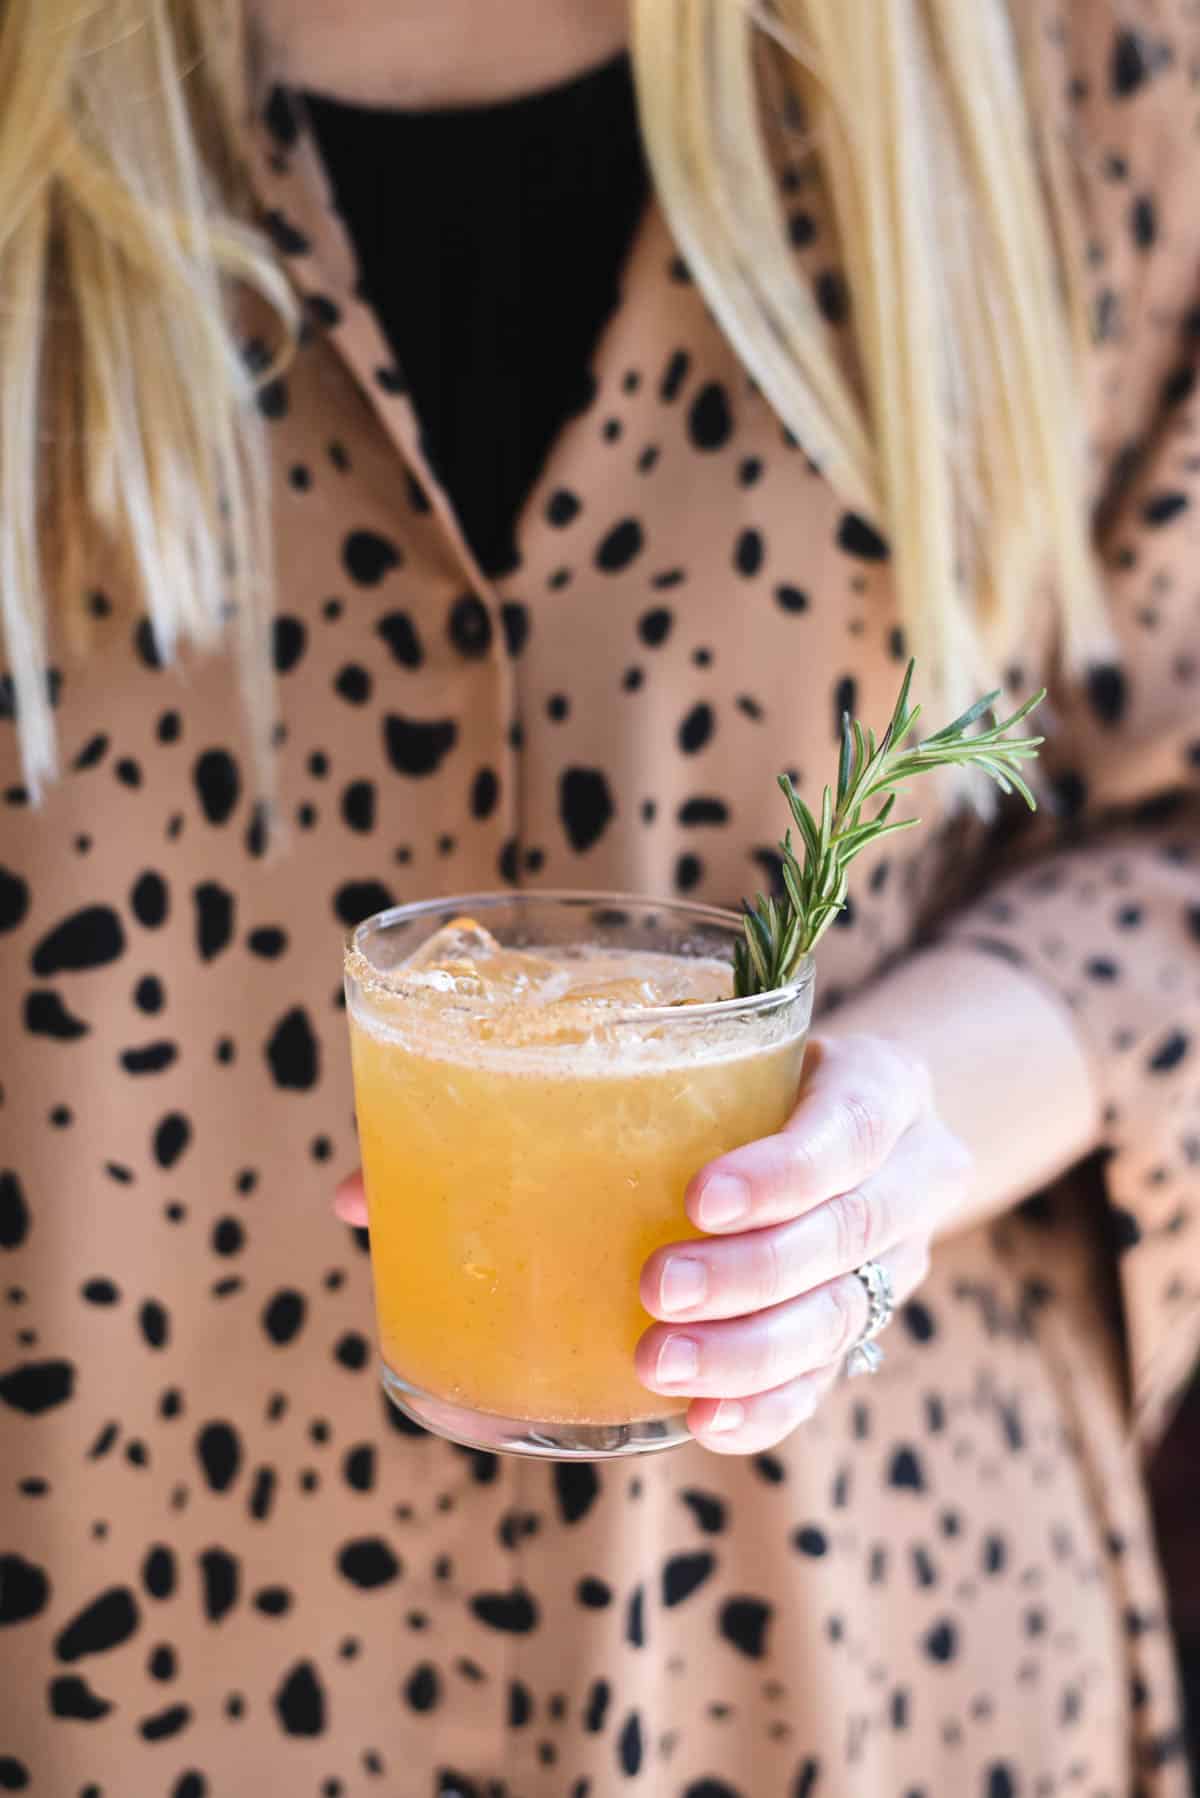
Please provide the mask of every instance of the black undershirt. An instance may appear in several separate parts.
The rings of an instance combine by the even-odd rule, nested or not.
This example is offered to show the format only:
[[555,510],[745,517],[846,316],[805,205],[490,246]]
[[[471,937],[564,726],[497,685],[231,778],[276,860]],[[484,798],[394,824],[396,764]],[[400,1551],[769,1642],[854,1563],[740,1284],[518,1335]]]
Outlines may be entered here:
[[510,103],[421,113],[350,105],[312,94],[304,96],[335,199],[356,249],[363,290],[379,317],[420,419],[430,459],[454,502],[467,538],[486,573],[499,575],[515,565],[514,525],[557,431],[591,399],[588,366],[600,330],[616,303],[618,276],[649,190],[628,57],[622,56],[569,83]]

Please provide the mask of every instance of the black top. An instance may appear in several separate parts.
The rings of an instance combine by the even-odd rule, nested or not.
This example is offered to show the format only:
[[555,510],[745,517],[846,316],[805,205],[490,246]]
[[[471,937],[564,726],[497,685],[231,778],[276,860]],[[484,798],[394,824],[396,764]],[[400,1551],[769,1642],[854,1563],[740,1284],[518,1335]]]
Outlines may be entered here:
[[591,398],[588,365],[599,331],[616,302],[618,275],[648,193],[629,59],[624,55],[571,82],[512,102],[475,108],[417,112],[364,108],[308,94],[307,107],[338,205],[356,249],[364,292],[375,308],[412,395],[432,461],[455,504],[467,538],[487,573],[500,574],[515,565],[514,522],[555,434]]

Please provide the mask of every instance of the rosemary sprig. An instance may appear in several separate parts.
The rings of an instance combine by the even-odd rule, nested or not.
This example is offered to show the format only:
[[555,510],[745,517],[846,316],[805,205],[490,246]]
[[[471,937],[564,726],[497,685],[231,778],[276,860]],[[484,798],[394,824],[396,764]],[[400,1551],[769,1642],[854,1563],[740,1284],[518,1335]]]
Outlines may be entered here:
[[[919,819],[890,821],[898,787],[905,781],[947,765],[980,767],[1006,794],[1016,791],[1033,811],[1037,801],[1019,770],[1019,763],[1035,758],[1044,738],[1007,736],[1045,699],[1043,688],[1006,719],[997,720],[992,710],[1000,690],[983,697],[945,728],[906,747],[921,712],[909,699],[915,663],[910,660],[890,722],[881,739],[846,713],[843,717],[836,792],[825,786],[819,815],[813,813],[783,773],[778,777],[801,841],[802,859],[794,852],[790,827],[780,845],[784,894],[780,898],[757,895],[754,907],[745,904],[744,935],[734,948],[734,995],[739,998],[785,986],[845,905],[850,862],[869,844],[919,824]],[[967,735],[990,712],[993,720],[985,729]],[[873,799],[883,799],[873,816],[863,817]]]

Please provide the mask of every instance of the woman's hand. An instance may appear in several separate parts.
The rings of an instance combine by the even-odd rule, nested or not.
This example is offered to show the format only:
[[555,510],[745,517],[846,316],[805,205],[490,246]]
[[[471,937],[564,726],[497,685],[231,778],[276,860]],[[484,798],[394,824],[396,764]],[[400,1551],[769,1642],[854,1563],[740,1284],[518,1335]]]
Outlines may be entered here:
[[689,1395],[688,1425],[704,1447],[727,1454],[758,1452],[777,1443],[814,1412],[868,1322],[868,1293],[853,1271],[869,1260],[879,1260],[890,1275],[897,1305],[909,1297],[927,1273],[931,1243],[967,1201],[972,1163],[966,1148],[941,1120],[932,1100],[932,1081],[924,1062],[900,1045],[871,1035],[820,1039],[811,1046],[802,1096],[782,1132],[720,1156],[694,1176],[684,1197],[688,1216],[707,1237],[658,1250],[647,1263],[640,1282],[643,1305],[660,1322],[645,1333],[636,1352],[639,1378],[655,1393]]

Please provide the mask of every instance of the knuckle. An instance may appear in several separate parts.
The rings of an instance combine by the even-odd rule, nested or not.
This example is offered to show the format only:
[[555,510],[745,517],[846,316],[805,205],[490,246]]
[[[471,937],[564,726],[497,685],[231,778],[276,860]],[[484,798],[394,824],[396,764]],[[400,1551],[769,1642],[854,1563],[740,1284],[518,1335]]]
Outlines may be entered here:
[[772,1232],[762,1232],[762,1240],[755,1246],[753,1272],[750,1284],[755,1308],[764,1310],[773,1306],[785,1297],[786,1274],[778,1240]]
[[822,1348],[823,1359],[833,1362],[839,1361],[856,1343],[861,1333],[863,1322],[859,1282],[852,1278],[841,1278],[825,1288],[826,1315],[822,1323],[827,1345]]
[[873,1236],[874,1213],[870,1200],[860,1188],[854,1188],[829,1201],[834,1226],[836,1249],[839,1266],[843,1269],[853,1269],[869,1258]]

